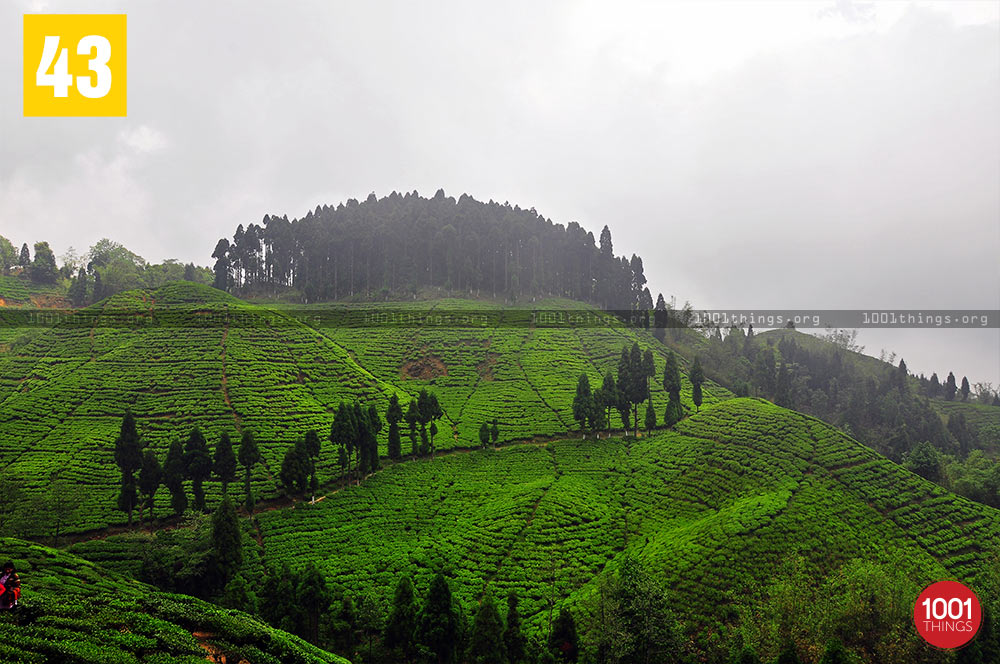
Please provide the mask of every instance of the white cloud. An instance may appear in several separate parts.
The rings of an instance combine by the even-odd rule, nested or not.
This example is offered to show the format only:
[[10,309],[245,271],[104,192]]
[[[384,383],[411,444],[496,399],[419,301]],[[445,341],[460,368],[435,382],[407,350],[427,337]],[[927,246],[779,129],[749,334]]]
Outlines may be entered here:
[[118,140],[123,144],[138,153],[153,153],[158,152],[167,147],[168,142],[165,136],[160,132],[146,125],[139,125],[139,127],[124,129],[118,134]]

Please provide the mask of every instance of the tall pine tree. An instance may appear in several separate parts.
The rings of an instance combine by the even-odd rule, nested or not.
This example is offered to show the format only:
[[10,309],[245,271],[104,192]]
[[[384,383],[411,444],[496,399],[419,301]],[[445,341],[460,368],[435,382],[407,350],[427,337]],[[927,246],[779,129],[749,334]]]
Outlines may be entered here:
[[184,451],[184,464],[186,476],[192,480],[194,501],[194,509],[201,512],[206,512],[204,489],[203,484],[211,476],[212,468],[212,461],[206,441],[199,428],[195,427],[191,432],[185,444]]
[[148,506],[151,521],[155,519],[154,502],[155,494],[163,480],[163,470],[159,461],[155,453],[148,449],[143,452],[141,467],[139,471],[138,484],[140,493],[143,499],[143,505]]
[[699,356],[696,355],[692,364],[689,375],[689,379],[692,384],[692,399],[696,407],[696,412],[700,410],[700,406],[703,398],[702,391],[702,385],[704,381],[704,373],[701,365]]
[[439,572],[433,577],[418,620],[418,642],[425,647],[435,656],[440,664],[450,664],[455,661],[455,647],[458,634],[458,614],[453,603],[451,590],[445,577]]
[[134,473],[139,470],[142,464],[142,446],[137,432],[135,420],[130,410],[124,414],[119,435],[115,443],[114,459],[121,473],[121,485],[117,505],[119,510],[127,513],[128,525],[132,525],[132,513],[138,502],[137,488]]
[[665,413],[664,423],[667,428],[671,427],[679,421],[682,417],[682,409],[680,401],[681,382],[679,369],[677,364],[676,357],[672,351],[668,351],[664,372],[663,381],[663,386],[668,395],[668,402]]
[[237,464],[237,460],[233,450],[232,443],[228,432],[223,432],[217,445],[215,450],[213,462],[213,471],[222,484],[223,494],[227,493],[229,483],[235,481],[236,477]]
[[243,562],[242,535],[236,513],[228,494],[224,494],[222,501],[216,509],[212,517],[212,544],[214,555],[214,560],[218,570],[217,587],[222,588],[236,574]]
[[176,515],[181,515],[187,508],[188,502],[184,486],[186,475],[184,461],[183,444],[176,438],[170,445],[164,465],[164,483],[171,495],[171,507]]
[[386,647],[407,662],[412,661],[416,654],[415,641],[415,635],[417,624],[417,611],[414,588],[409,576],[404,574],[398,580],[395,588],[392,607],[385,627],[384,642]]
[[487,591],[474,617],[468,652],[470,661],[474,664],[505,664],[509,661],[506,656],[503,638],[504,625],[491,593]]
[[949,372],[945,385],[944,395],[946,400],[950,401],[954,399],[957,389],[956,380],[953,372]]
[[248,514],[252,515],[254,507],[254,501],[251,482],[253,468],[261,459],[261,455],[253,435],[249,430],[244,430],[242,434],[241,441],[237,455],[238,461],[244,468],[244,473],[245,504]]
[[511,664],[522,664],[526,659],[526,639],[522,631],[521,620],[518,607],[519,601],[515,592],[511,591],[507,598],[507,611],[506,624],[503,636],[504,647],[508,658]]
[[403,417],[403,413],[399,401],[398,395],[393,393],[390,399],[388,408],[386,414],[386,419],[389,425],[388,434],[388,445],[387,450],[389,458],[393,460],[398,460],[402,457],[401,446],[401,440],[399,424]]
[[594,408],[594,403],[589,381],[589,379],[586,373],[581,373],[578,380],[575,397],[572,403],[572,409],[574,420],[576,420],[581,431],[586,431],[587,424],[592,418],[592,411]]

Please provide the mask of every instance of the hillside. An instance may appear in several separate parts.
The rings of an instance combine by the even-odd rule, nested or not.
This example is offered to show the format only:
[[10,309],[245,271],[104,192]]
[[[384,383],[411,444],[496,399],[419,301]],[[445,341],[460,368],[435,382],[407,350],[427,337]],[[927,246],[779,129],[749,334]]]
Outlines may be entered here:
[[43,307],[48,306],[66,306],[68,302],[65,289],[61,284],[40,284],[22,276],[0,275],[0,307],[23,306]]
[[[815,589],[854,565],[876,565],[915,597],[921,587],[939,578],[956,578],[985,591],[997,577],[997,543],[1000,539],[1000,512],[953,495],[906,471],[824,423],[759,400],[735,399],[707,408],[680,423],[675,430],[637,439],[555,441],[425,460],[390,467],[361,484],[328,496],[321,503],[261,514],[264,555],[273,565],[284,561],[296,567],[315,562],[336,587],[357,594],[371,586],[386,598],[400,574],[412,574],[418,588],[425,588],[434,570],[446,569],[463,604],[471,607],[485,591],[502,598],[511,590],[519,595],[527,626],[536,633],[545,633],[554,607],[569,606],[586,615],[602,573],[616,568],[626,552],[641,560],[666,582],[673,606],[700,649],[711,648],[711,633],[739,631],[738,608],[791,564],[802,565]],[[762,657],[771,646],[760,643]],[[796,589],[806,597],[809,587]]]
[[228,654],[231,662],[244,658],[256,664],[338,664],[346,661],[238,611],[227,610],[186,596],[166,594],[64,552],[13,539],[0,539],[0,550],[15,563],[22,580],[22,602],[16,614],[0,612],[0,661],[30,664],[140,664],[200,664],[211,654]]
[[[54,482],[76,508],[56,528],[34,519],[23,525],[23,534],[47,534],[94,528],[124,519],[114,508],[119,475],[112,454],[124,410],[133,410],[143,440],[163,458],[171,440],[184,437],[198,425],[212,446],[226,430],[238,440],[239,431],[251,430],[258,438],[265,462],[254,479],[262,497],[277,495],[274,479],[286,448],[312,429],[325,441],[339,401],[359,399],[384,413],[390,396],[397,393],[404,405],[426,386],[437,392],[444,414],[435,443],[438,449],[479,446],[478,430],[483,421],[498,419],[501,441],[555,434],[576,428],[571,407],[577,377],[585,371],[598,386],[602,372],[614,369],[622,346],[636,341],[654,350],[657,375],[662,375],[666,351],[643,332],[616,327],[553,329],[527,327],[441,328],[310,328],[285,312],[249,304],[207,286],[181,282],[151,291],[127,291],[86,310],[106,317],[93,324],[62,326],[32,334],[30,341],[0,354],[0,464],[21,489],[23,506],[51,495]],[[405,305],[418,310],[480,310],[499,306],[457,299]],[[321,484],[340,473],[334,448],[325,443],[318,462]],[[124,311],[137,312],[140,323],[109,326],[107,316]],[[667,398],[658,380],[653,381],[653,401],[661,418]],[[730,396],[727,390],[706,383],[705,404]],[[167,512],[169,496],[165,490],[156,495],[159,513]],[[552,308],[583,308],[581,304],[560,300],[545,303]],[[682,401],[690,410],[690,383],[684,378]],[[209,482],[209,503],[218,498],[218,482]],[[386,429],[379,438],[380,453],[386,454]]]
[[985,404],[956,401],[949,401],[942,398],[930,399],[930,406],[940,414],[946,424],[953,415],[961,414],[972,431],[975,438],[974,447],[981,449],[994,458],[1000,458],[1000,407]]

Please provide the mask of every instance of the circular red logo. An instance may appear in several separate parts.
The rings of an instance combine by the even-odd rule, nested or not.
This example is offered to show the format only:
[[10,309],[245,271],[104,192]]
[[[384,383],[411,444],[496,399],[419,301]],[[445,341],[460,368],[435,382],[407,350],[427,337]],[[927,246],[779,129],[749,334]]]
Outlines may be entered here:
[[980,627],[982,615],[978,597],[966,586],[956,581],[941,581],[932,584],[923,590],[917,599],[914,608],[914,620],[917,631],[928,643],[939,648],[957,648],[966,644],[974,638]]

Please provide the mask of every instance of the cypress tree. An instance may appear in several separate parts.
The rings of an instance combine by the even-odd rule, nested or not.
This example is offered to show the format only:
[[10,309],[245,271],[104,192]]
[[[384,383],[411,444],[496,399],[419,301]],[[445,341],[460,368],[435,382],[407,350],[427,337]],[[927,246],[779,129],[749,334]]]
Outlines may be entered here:
[[343,595],[337,613],[337,618],[334,628],[334,641],[339,651],[353,656],[357,640],[356,634],[358,626],[357,612],[353,601],[349,595]]
[[501,617],[493,600],[491,593],[487,592],[480,604],[474,617],[469,646],[469,657],[473,664],[504,664],[508,661],[505,652],[503,637],[504,626]]
[[332,602],[332,595],[322,574],[314,562],[310,561],[303,572],[297,578],[296,599],[305,617],[306,639],[315,644],[319,642],[319,630],[320,618],[328,609]]
[[[425,390],[421,390],[418,396],[417,405],[418,420],[421,425],[421,437],[422,441],[427,441],[427,425],[439,419],[443,416],[443,412],[440,406],[436,395]],[[433,452],[433,437],[437,430],[435,425],[431,434],[430,445],[426,449],[422,450],[424,454]]]
[[390,398],[389,405],[386,414],[386,419],[389,425],[388,434],[388,455],[390,459],[398,460],[402,457],[401,448],[401,439],[399,427],[399,423],[403,417],[403,413],[399,401],[398,395],[394,393]]
[[963,376],[960,389],[960,394],[961,392],[963,402],[967,401],[970,393],[970,385],[967,377]]
[[279,479],[287,495],[306,493],[309,484],[310,468],[310,461],[306,451],[304,441],[298,441],[288,448],[283,459],[279,475]]
[[680,373],[677,364],[676,357],[672,351],[668,351],[667,357],[664,370],[663,385],[668,394],[668,404],[666,408],[664,419],[664,423],[667,428],[671,427],[681,419],[682,415],[682,410],[680,402],[680,396],[681,384]]
[[314,431],[310,430],[305,434],[304,443],[304,451],[308,460],[309,474],[309,490],[314,495],[318,488],[318,483],[316,471],[316,463],[319,457],[321,449],[321,442],[318,434]]
[[215,450],[213,464],[213,471],[222,483],[223,493],[227,493],[229,483],[235,481],[236,477],[237,464],[237,460],[233,450],[232,443],[228,432],[223,432],[217,445]]
[[150,521],[155,520],[155,513],[154,502],[155,494],[163,480],[163,470],[159,461],[155,453],[148,449],[144,451],[142,459],[142,465],[139,472],[139,490],[144,499],[144,504],[148,506],[150,513]]
[[206,441],[199,428],[195,427],[191,432],[185,444],[184,451],[184,464],[186,476],[193,482],[194,509],[201,512],[206,510],[203,482],[210,477],[212,469],[212,461]]
[[416,457],[418,453],[417,426],[419,419],[419,411],[416,399],[411,399],[405,418],[409,428],[409,435],[411,443],[411,456]]
[[[790,382],[790,376],[786,365],[783,360],[779,366],[776,382],[776,402],[783,407],[791,407]],[[701,390],[699,385],[697,392],[699,403],[701,398]]]
[[370,462],[368,457],[369,449],[368,439],[371,433],[370,428],[370,422],[366,416],[364,410],[359,402],[355,401],[349,409],[351,413],[350,420],[353,424],[354,446],[357,451],[358,462],[357,463],[357,470],[361,473],[367,472]]
[[23,243],[20,250],[18,264],[22,267],[26,267],[30,265],[30,256],[29,249],[27,243]]
[[906,388],[908,374],[909,376],[907,366],[903,358],[901,358],[896,373],[896,387],[900,392],[904,392]]
[[692,364],[689,377],[693,387],[692,394],[692,398],[696,408],[696,412],[700,410],[700,406],[702,403],[702,385],[704,381],[704,373],[701,365],[699,356],[696,355]]
[[645,415],[645,427],[648,431],[652,431],[656,425],[656,414],[651,398],[647,402],[647,407]]
[[355,419],[352,407],[341,401],[339,405],[333,422],[331,426],[330,441],[336,445],[342,445],[345,449],[348,462],[346,466],[350,467],[350,460],[357,445],[359,424]]
[[629,368],[630,385],[629,402],[632,408],[634,431],[638,434],[638,405],[648,398],[648,382],[646,372],[646,367],[644,363],[642,353],[637,343],[633,343],[629,353]]
[[450,588],[444,576],[439,572],[432,579],[427,596],[418,620],[418,642],[433,653],[441,664],[451,664],[455,659],[455,646],[458,635],[458,614],[454,607]]
[[373,471],[380,467],[379,457],[377,443],[377,437],[384,425],[378,413],[376,406],[373,404],[368,407],[369,435],[367,442],[369,446],[368,456],[369,460],[369,469]]
[[526,640],[522,630],[518,606],[519,601],[515,592],[511,591],[507,598],[507,612],[506,625],[503,636],[503,641],[507,656],[511,664],[520,664],[526,660]]
[[937,374],[933,373],[930,379],[930,383],[928,387],[928,396],[932,398],[939,396],[941,392],[941,385],[938,378]]
[[392,608],[387,621],[384,634],[384,641],[387,648],[393,651],[407,661],[411,661],[415,655],[415,633],[417,625],[417,611],[414,588],[408,575],[402,575],[398,581],[395,588]]
[[573,416],[582,432],[586,430],[586,426],[591,414],[594,404],[588,377],[586,373],[581,373],[579,377],[575,395],[572,405]]
[[659,292],[654,309],[654,323],[653,336],[662,343],[665,337],[665,328],[667,324],[667,307],[662,293]]
[[645,379],[645,394],[648,399],[650,392],[650,385],[649,381],[655,376],[655,363],[652,350],[647,348],[643,353],[642,358],[642,372]]
[[183,447],[179,439],[175,439],[170,445],[164,465],[164,473],[163,482],[171,495],[171,506],[175,514],[180,515],[186,510],[188,502],[183,483],[186,475],[184,462]]
[[374,661],[373,650],[374,640],[384,631],[383,614],[378,602],[373,594],[369,591],[360,596],[357,605],[358,626],[367,643],[367,656],[364,661]]
[[344,445],[338,445],[338,465],[341,470],[341,475],[344,475],[346,472],[348,461],[347,453]]
[[957,390],[956,381],[953,373],[949,372],[946,382],[944,391],[946,400],[950,401],[954,399]]
[[619,392],[613,372],[608,371],[604,377],[602,385],[599,389],[600,395],[598,406],[606,413],[604,420],[606,426],[611,427],[611,410],[620,402]]
[[626,435],[629,428],[629,415],[631,412],[631,400],[633,393],[633,382],[631,357],[627,346],[623,346],[619,359],[617,370],[617,378],[618,394],[619,400],[616,406],[622,414],[623,424]]
[[119,435],[115,443],[114,459],[121,472],[121,486],[118,498],[117,505],[119,510],[127,513],[128,525],[131,526],[133,510],[138,502],[134,473],[142,466],[142,446],[137,431],[134,417],[129,409],[124,415]]
[[243,563],[242,542],[242,535],[235,510],[228,494],[224,494],[222,501],[216,509],[212,517],[212,546],[219,573],[218,587],[224,587]]
[[494,418],[491,425],[490,432],[490,437],[494,447],[497,445],[499,437],[499,432],[498,419]]
[[251,484],[252,470],[255,465],[260,462],[261,456],[253,435],[249,430],[244,430],[242,434],[240,446],[237,454],[239,463],[245,468],[245,479],[244,483],[245,493],[245,503],[248,514],[252,515],[254,506],[254,501]]
[[490,433],[488,424],[485,422],[483,422],[479,430],[479,438],[481,445],[484,449],[490,441]]
[[576,662],[578,658],[578,640],[575,620],[573,616],[566,608],[562,608],[552,626],[548,642],[549,649],[560,662]]

